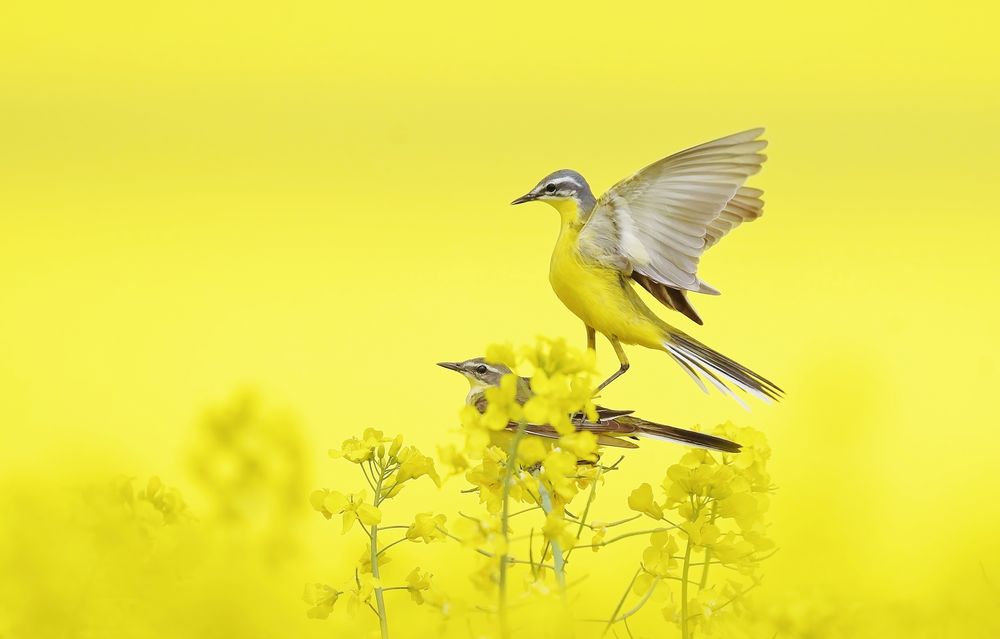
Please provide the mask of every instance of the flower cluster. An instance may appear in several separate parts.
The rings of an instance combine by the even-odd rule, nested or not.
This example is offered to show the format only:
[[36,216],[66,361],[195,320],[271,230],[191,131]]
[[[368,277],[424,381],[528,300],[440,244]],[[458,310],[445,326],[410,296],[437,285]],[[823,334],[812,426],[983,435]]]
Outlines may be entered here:
[[[592,377],[595,371],[595,361],[593,352],[582,353],[567,346],[564,340],[548,340],[540,338],[534,347],[522,348],[519,358],[509,345],[492,346],[487,349],[486,361],[508,366],[514,373],[504,376],[499,385],[485,390],[486,410],[481,412],[476,406],[466,406],[461,413],[462,424],[466,431],[468,453],[476,457],[491,444],[499,445],[497,434],[511,429],[513,425],[523,422],[550,425],[561,435],[574,434],[572,415],[582,414],[596,418],[592,398]],[[521,379],[516,372],[520,369],[527,369],[529,376]]]
[[[640,485],[630,494],[628,502],[631,509],[666,526],[650,535],[650,544],[644,552],[639,574],[632,584],[637,595],[651,591],[660,579],[680,580],[679,604],[670,603],[662,610],[665,618],[679,625],[685,638],[699,629],[709,633],[737,611],[743,595],[755,585],[760,562],[775,545],[766,535],[764,519],[772,487],[766,467],[771,452],[762,434],[752,429],[725,424],[714,429],[714,434],[743,444],[741,453],[720,454],[694,448],[667,469],[658,500],[648,482]],[[723,583],[714,585],[708,581],[712,565],[728,570],[730,574]]]
[[[432,589],[430,574],[415,567],[406,577],[404,585],[387,587],[382,584],[380,567],[389,562],[387,551],[393,546],[406,541],[428,543],[443,540],[446,517],[428,512],[418,513],[411,525],[383,526],[382,504],[398,495],[408,483],[425,476],[440,486],[441,481],[432,459],[412,446],[404,446],[402,435],[389,439],[380,431],[368,427],[361,436],[347,439],[340,448],[330,450],[330,457],[345,460],[357,466],[372,492],[371,500],[367,489],[347,493],[328,489],[315,490],[310,496],[310,505],[328,520],[339,515],[342,523],[341,532],[347,534],[357,522],[365,537],[365,548],[356,564],[353,580],[341,589],[320,583],[308,584],[302,598],[310,607],[306,612],[310,618],[325,619],[330,615],[339,599],[344,598],[347,612],[353,614],[363,607],[370,607],[377,612],[385,636],[387,620],[384,592],[406,590],[417,604],[430,603],[440,606],[444,605],[444,599]],[[391,530],[406,530],[402,538],[380,546],[380,533]]]
[[[406,591],[415,604],[430,604],[447,619],[462,614],[463,629],[477,635],[511,637],[514,613],[535,623],[539,616],[564,630],[582,622],[566,604],[572,583],[566,577],[569,558],[586,559],[610,544],[647,542],[636,549],[638,566],[616,608],[601,621],[606,635],[620,622],[631,637],[628,621],[651,601],[659,601],[660,615],[649,614],[659,624],[676,623],[683,637],[725,635],[728,621],[742,611],[746,593],[757,583],[760,561],[773,549],[764,524],[772,485],[766,466],[771,452],[760,432],[727,424],[715,428],[715,434],[743,445],[741,453],[723,454],[685,448],[658,486],[643,482],[626,497],[632,515],[616,519],[597,517],[597,495],[623,458],[607,465],[595,433],[576,429],[584,417],[597,420],[592,399],[593,353],[575,351],[561,341],[542,340],[517,352],[508,345],[488,348],[486,360],[515,370],[467,404],[460,413],[466,445],[442,444],[437,451],[444,479],[463,477],[472,501],[452,518],[423,506],[408,524],[385,525],[384,505],[413,480],[426,476],[440,487],[443,482],[432,459],[375,429],[368,429],[329,454],[358,466],[368,486],[358,491],[316,490],[309,501],[327,519],[337,518],[343,533],[360,529],[366,540],[352,579],[340,587],[311,583],[304,593],[310,618],[327,618],[337,606],[352,612],[368,607],[378,615],[382,638],[388,637],[385,593]],[[475,588],[456,600],[443,596],[426,570],[415,567],[388,580],[381,569],[389,562],[388,550],[399,543],[457,543],[470,552],[470,579]],[[388,534],[398,535],[389,544],[381,541]],[[625,608],[629,596],[638,599]],[[573,559],[574,576],[580,564]]]

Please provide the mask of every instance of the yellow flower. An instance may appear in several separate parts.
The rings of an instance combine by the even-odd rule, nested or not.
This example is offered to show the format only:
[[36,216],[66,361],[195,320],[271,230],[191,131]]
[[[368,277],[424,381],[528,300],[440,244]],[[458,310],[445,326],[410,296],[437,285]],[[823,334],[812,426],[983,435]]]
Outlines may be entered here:
[[316,490],[310,496],[310,502],[314,509],[320,512],[329,520],[334,514],[342,514],[343,524],[342,532],[346,533],[352,526],[355,520],[359,520],[364,524],[369,526],[377,524],[381,521],[381,512],[374,506],[365,502],[366,496],[366,490],[350,495],[345,495],[337,491],[323,490]]
[[508,342],[504,344],[494,344],[487,347],[486,351],[485,358],[488,363],[505,365],[513,371],[517,365],[517,358],[513,348]]
[[406,578],[407,585],[407,589],[415,602],[419,605],[424,602],[423,591],[429,590],[431,586],[430,580],[431,574],[426,572],[421,572],[419,568],[414,568]]
[[575,534],[566,520],[557,512],[554,510],[547,515],[542,531],[545,538],[554,543],[558,543],[564,551],[573,547],[576,542]]
[[355,437],[345,440],[341,449],[330,449],[329,455],[334,458],[338,458],[342,457],[354,463],[361,463],[372,459],[375,450],[383,443],[389,441],[384,436],[382,432],[371,428],[367,428],[360,439]]
[[546,457],[543,463],[542,476],[547,482],[555,495],[568,503],[576,494],[578,489],[574,477],[577,466],[577,460],[573,454],[563,451],[553,450]]
[[535,465],[542,461],[547,455],[546,445],[540,437],[527,436],[522,439],[518,448],[518,462],[523,467],[530,467]]
[[595,371],[596,361],[596,354],[589,349],[582,351],[569,347],[564,339],[553,340],[541,337],[537,339],[535,347],[526,347],[522,349],[524,357],[533,367],[537,371],[543,371],[549,375],[560,373],[569,375],[584,374],[591,374]]
[[469,460],[452,444],[437,446],[438,457],[442,465],[448,469],[448,475],[451,476],[462,473],[469,468]]
[[573,454],[577,459],[590,462],[596,462],[598,458],[597,451],[597,436],[593,433],[586,431],[580,431],[565,435],[559,438],[559,447]]
[[631,509],[642,513],[656,520],[662,520],[663,516],[663,511],[661,506],[654,501],[652,489],[649,483],[644,483],[632,491],[628,498],[628,504]]
[[486,505],[487,510],[492,513],[500,512],[502,497],[502,480],[504,472],[504,466],[493,457],[488,456],[490,452],[498,449],[490,448],[479,465],[470,469],[466,474],[466,479],[478,488],[480,502]]
[[442,540],[445,536],[441,530],[444,526],[446,521],[446,516],[443,514],[434,515],[430,512],[417,514],[413,523],[406,532],[406,538],[412,541],[422,540],[425,544],[437,540]]
[[493,431],[500,431],[505,429],[510,422],[518,422],[524,417],[521,405],[517,402],[517,392],[518,376],[511,374],[502,376],[499,386],[487,388],[484,393],[487,401],[487,407],[483,415],[483,423],[486,428]]
[[524,414],[526,419],[531,422],[551,424],[560,434],[565,435],[575,432],[570,416],[579,412],[586,412],[590,418],[597,418],[590,400],[591,392],[588,382],[581,378],[568,376],[559,372],[549,375],[545,370],[537,370],[531,378],[531,387],[534,394],[524,405]]
[[390,479],[390,487],[395,483],[400,485],[406,481],[426,475],[432,479],[436,485],[440,486],[441,481],[431,458],[420,453],[415,447],[410,446],[401,450],[398,455],[400,466],[394,476],[394,482]]
[[680,463],[669,466],[663,486],[667,496],[667,504],[671,505],[690,501],[689,496],[707,496],[715,471],[712,463],[696,463],[697,457],[689,455],[684,457]]
[[315,583],[306,585],[303,595],[303,600],[311,606],[307,612],[307,617],[317,619],[325,619],[329,617],[341,592],[325,584]]
[[482,456],[483,452],[490,444],[490,434],[484,422],[483,416],[473,405],[465,405],[460,412],[460,421],[466,436],[466,444],[465,449],[468,454],[474,458],[478,458]]

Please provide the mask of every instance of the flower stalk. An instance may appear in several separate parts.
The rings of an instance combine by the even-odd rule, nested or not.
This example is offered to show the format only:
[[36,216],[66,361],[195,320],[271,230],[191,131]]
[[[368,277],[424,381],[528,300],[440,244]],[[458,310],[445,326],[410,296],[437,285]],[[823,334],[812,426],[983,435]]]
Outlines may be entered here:
[[[375,582],[374,593],[379,621],[381,638],[389,639],[389,635],[383,590],[379,582],[378,547],[378,525],[371,525],[370,530],[370,544],[372,576]],[[382,498],[381,488],[386,474],[382,468],[379,473],[377,482],[375,487],[374,504],[376,508],[380,505]]]

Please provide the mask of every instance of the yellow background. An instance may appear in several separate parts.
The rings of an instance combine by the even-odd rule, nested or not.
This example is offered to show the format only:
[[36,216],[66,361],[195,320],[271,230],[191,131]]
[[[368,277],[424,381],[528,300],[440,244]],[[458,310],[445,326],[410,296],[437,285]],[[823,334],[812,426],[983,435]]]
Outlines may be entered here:
[[[305,489],[360,481],[325,450],[368,425],[403,434],[429,452],[442,437],[454,441],[464,382],[432,363],[478,355],[488,343],[562,335],[581,346],[584,327],[561,306],[546,282],[555,213],[542,205],[507,205],[545,173],[569,166],[586,174],[596,191],[680,148],[753,126],[766,126],[770,144],[765,170],[751,183],[766,190],[765,218],[734,233],[704,257],[702,277],[724,292],[694,300],[707,325],[697,328],[678,315],[661,314],[700,339],[780,383],[788,398],[748,413],[719,396],[703,396],[663,354],[630,350],[634,368],[605,395],[606,403],[679,425],[735,420],[768,433],[778,489],[770,517],[780,549],[757,596],[777,607],[819,607],[884,636],[932,627],[937,636],[996,636],[1000,576],[997,454],[999,64],[995,9],[986,3],[652,3],[597,11],[583,3],[5,3],[0,11],[0,472],[8,502],[56,502],[49,486],[120,473],[176,484],[197,510],[199,493],[186,471],[184,453],[201,412],[246,386],[303,426]],[[297,515],[302,551],[284,564],[269,590],[233,579],[233,599],[268,601],[274,629],[313,637],[351,626],[347,617],[307,622],[297,599],[302,582],[335,580],[354,561],[341,556],[335,528],[313,513]],[[630,457],[613,490],[656,483],[681,451],[668,445],[648,445]],[[57,569],[28,586],[24,606],[71,599],[72,572],[63,588],[40,582],[63,579]],[[0,635],[22,631],[20,608],[0,604]],[[8,550],[20,554],[19,511],[3,513]],[[24,591],[25,576],[9,568],[4,592]],[[611,372],[614,354],[602,343],[598,363]]]

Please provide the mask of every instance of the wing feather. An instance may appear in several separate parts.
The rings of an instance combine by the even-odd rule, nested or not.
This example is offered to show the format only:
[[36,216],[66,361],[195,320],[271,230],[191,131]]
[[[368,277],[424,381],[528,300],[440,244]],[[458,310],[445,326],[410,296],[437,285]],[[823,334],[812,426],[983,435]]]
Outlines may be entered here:
[[[579,243],[580,251],[596,259],[604,257],[626,258],[613,262],[623,264],[623,272],[637,273],[652,284],[680,290],[713,293],[718,292],[699,279],[697,271],[702,253],[740,223],[760,217],[762,191],[742,186],[748,177],[758,172],[766,158],[761,152],[768,144],[759,138],[764,129],[752,129],[686,149],[652,164],[614,186],[600,198],[581,229]],[[670,296],[656,295],[662,301]]]

